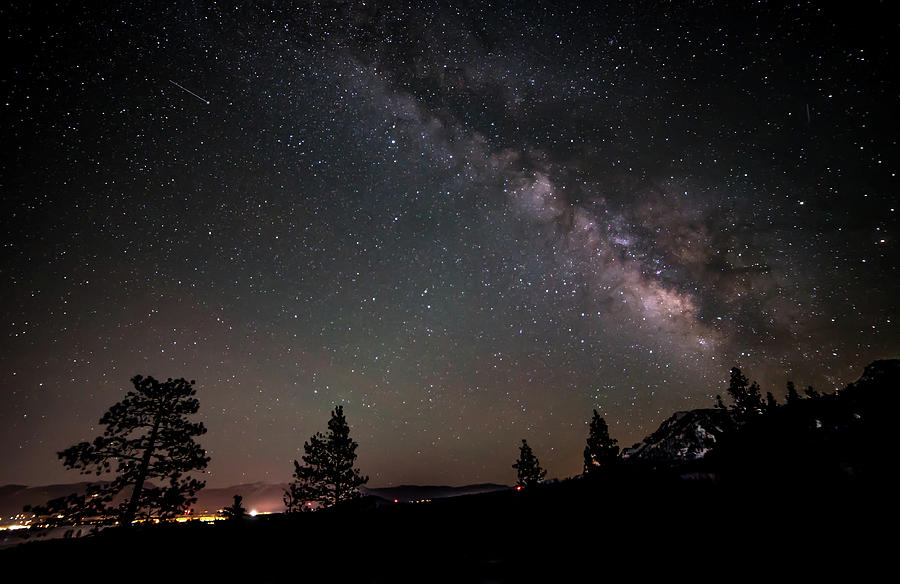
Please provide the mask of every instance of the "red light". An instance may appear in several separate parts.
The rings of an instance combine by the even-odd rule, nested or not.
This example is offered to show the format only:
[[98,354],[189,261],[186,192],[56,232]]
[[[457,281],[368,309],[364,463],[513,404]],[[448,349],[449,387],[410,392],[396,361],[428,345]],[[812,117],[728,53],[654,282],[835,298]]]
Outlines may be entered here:
[[522,490],[522,486],[521,485],[517,485],[519,486],[516,486],[516,491],[520,491]]
[[393,501],[394,503],[398,503],[398,499],[394,499]]

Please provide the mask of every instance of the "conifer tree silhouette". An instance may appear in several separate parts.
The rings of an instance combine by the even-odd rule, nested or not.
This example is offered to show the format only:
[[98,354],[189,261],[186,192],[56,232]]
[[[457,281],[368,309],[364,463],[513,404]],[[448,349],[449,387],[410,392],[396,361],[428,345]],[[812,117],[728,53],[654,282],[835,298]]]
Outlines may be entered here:
[[801,397],[797,391],[795,385],[793,381],[788,381],[786,389],[786,404],[789,405],[794,404],[800,401]]
[[546,475],[546,470],[541,467],[537,458],[527,443],[523,438],[519,458],[511,467],[517,469],[517,480],[516,485],[522,487],[526,487],[534,485],[540,482]]
[[616,461],[619,451],[616,440],[609,436],[608,427],[604,419],[598,415],[597,410],[593,410],[593,415],[590,423],[589,434],[584,451],[584,473],[588,474]]
[[291,511],[301,508],[304,504],[315,503],[322,507],[330,507],[338,503],[359,497],[359,487],[368,482],[368,477],[361,475],[359,469],[353,467],[357,457],[356,450],[358,445],[349,435],[350,429],[344,416],[342,406],[337,406],[332,412],[327,435],[316,432],[304,445],[303,465],[295,460],[294,480],[285,494],[285,501]]
[[765,406],[766,412],[771,412],[775,410],[778,406],[777,400],[771,392],[766,392],[766,402]]
[[[206,483],[185,475],[189,471],[205,469],[210,459],[194,438],[207,432],[203,424],[190,422],[188,416],[197,413],[199,406],[193,380],[189,382],[182,378],[160,382],[153,378],[137,375],[131,379],[134,388],[104,414],[99,423],[107,427],[93,442],[81,442],[57,453],[66,467],[79,470],[83,474],[115,473],[115,477],[109,482],[91,486],[83,501],[94,512],[113,512],[106,505],[119,493],[130,488],[132,494],[118,507],[119,521],[127,526],[141,513],[146,517],[171,518],[196,501],[195,493]],[[158,479],[163,486],[147,486],[148,479]]]
[[224,508],[222,512],[225,518],[231,520],[240,520],[245,518],[247,511],[242,505],[242,496],[235,494],[233,497],[233,505]]
[[755,381],[751,384],[746,376],[744,376],[739,368],[735,367],[731,369],[728,392],[733,401],[732,410],[743,416],[760,413],[764,411],[764,404],[759,386]]

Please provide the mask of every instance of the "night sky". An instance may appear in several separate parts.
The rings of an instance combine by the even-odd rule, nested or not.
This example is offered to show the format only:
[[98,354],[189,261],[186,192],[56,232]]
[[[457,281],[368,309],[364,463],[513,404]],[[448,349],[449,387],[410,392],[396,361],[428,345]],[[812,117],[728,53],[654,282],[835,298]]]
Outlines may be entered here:
[[3,61],[0,400],[0,483],[41,484],[82,480],[57,460],[56,451],[100,434],[99,417],[130,388],[133,374],[196,379],[212,487],[252,481],[287,481],[309,435],[325,430],[331,408],[343,404],[369,485],[513,483],[520,440],[525,437],[552,477],[579,474],[591,410],[598,409],[623,447],[639,441],[675,411],[711,406],[735,365],[781,399],[787,379],[828,392],[858,378],[868,361],[900,355],[898,256],[898,24],[887,3],[728,3],[720,2],[539,3],[325,2],[265,3],[150,2],[89,12],[79,3],[12,2],[0,6],[7,37]]

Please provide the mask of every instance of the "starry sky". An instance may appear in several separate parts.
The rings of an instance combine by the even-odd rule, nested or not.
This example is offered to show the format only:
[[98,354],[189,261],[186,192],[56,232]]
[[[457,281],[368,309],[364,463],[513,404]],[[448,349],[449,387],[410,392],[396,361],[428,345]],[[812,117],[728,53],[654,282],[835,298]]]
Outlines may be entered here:
[[212,487],[252,481],[288,481],[305,439],[326,427],[331,408],[343,404],[369,485],[512,483],[520,439],[526,438],[551,477],[579,474],[591,411],[598,408],[622,446],[638,442],[675,411],[712,405],[734,365],[780,399],[787,379],[828,392],[858,378],[868,361],[900,355],[897,217],[898,22],[885,3],[647,2],[328,2],[197,2],[131,2],[94,11],[77,3],[10,2],[0,7],[7,37],[3,69],[0,372],[0,484],[74,482],[82,476],[63,468],[55,452],[100,433],[99,417],[129,389],[133,374],[196,379]]

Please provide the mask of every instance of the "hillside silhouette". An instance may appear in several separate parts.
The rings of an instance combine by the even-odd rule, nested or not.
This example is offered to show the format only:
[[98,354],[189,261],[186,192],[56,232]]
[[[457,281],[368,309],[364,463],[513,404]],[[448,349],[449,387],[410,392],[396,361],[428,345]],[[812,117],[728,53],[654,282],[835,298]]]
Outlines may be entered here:
[[[674,576],[685,571],[726,578],[737,575],[782,573],[866,577],[887,561],[887,540],[875,528],[893,505],[892,482],[886,481],[895,433],[892,426],[900,377],[900,359],[870,363],[859,380],[832,394],[816,394],[741,420],[724,411],[676,415],[618,462],[582,476],[538,484],[519,491],[509,488],[442,498],[422,504],[392,502],[399,491],[364,496],[319,512],[268,516],[211,525],[192,523],[107,529],[92,537],[27,543],[0,552],[4,566],[39,566],[43,577],[65,577],[69,568],[90,560],[102,562],[106,571],[125,574],[130,582],[158,580],[160,574],[136,570],[134,557],[163,558],[168,580],[189,582],[201,572],[205,580],[281,581],[318,566],[327,568],[330,581],[379,582],[481,582],[564,581],[576,576],[598,577],[615,567],[635,575]],[[695,428],[718,420],[721,432],[695,432]],[[397,487],[416,497],[416,488]]]

